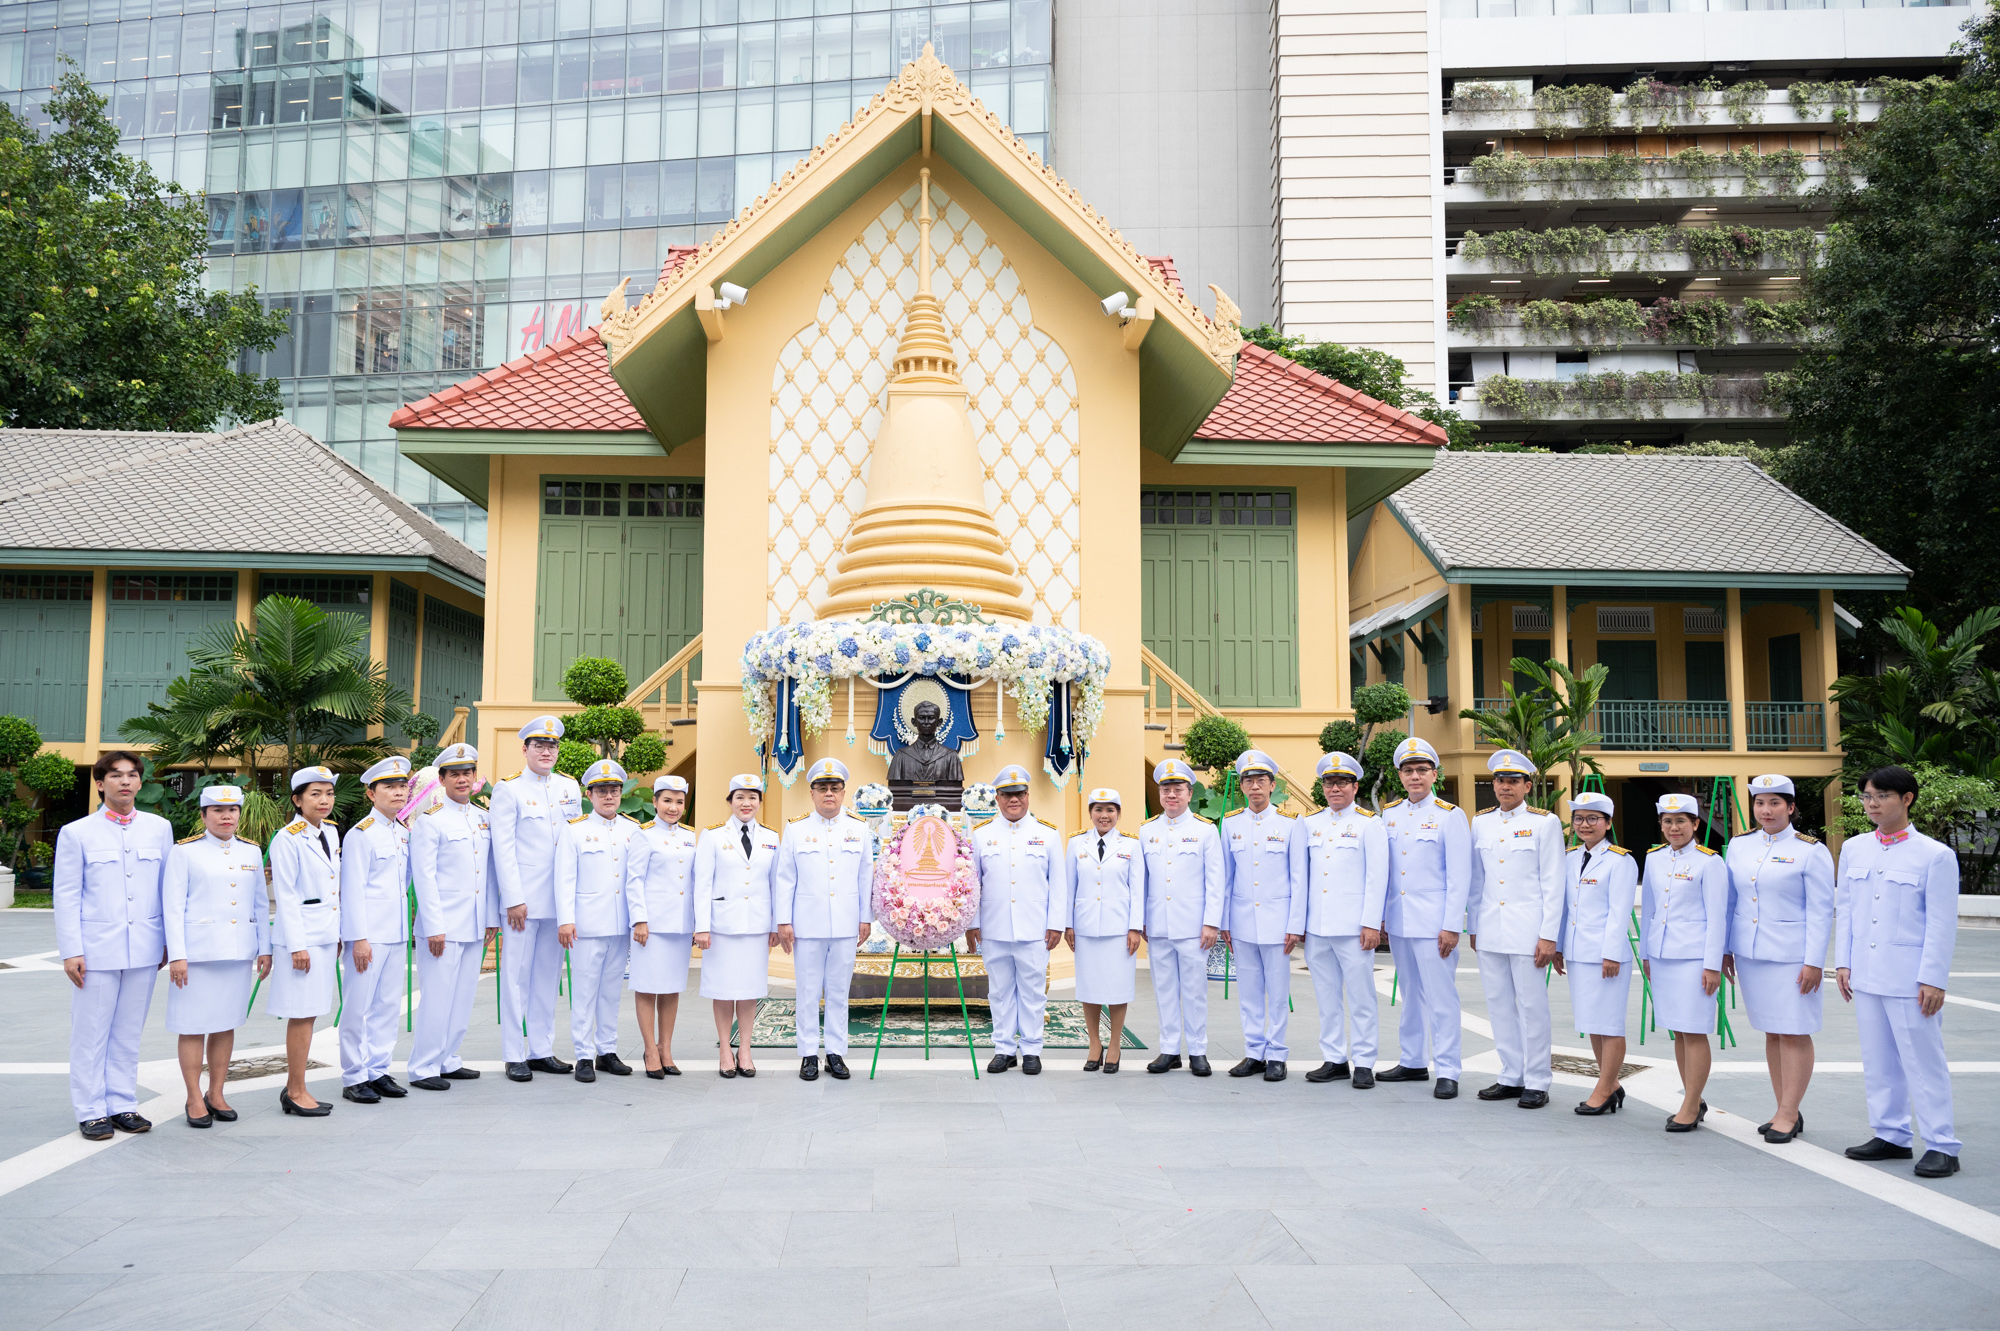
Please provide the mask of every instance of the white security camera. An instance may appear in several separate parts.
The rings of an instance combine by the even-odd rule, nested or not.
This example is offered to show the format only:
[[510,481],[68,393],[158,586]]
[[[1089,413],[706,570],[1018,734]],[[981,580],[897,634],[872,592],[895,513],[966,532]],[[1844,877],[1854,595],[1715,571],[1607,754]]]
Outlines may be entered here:
[[724,282],[719,285],[720,306],[724,308],[733,305],[747,304],[747,289],[735,283]]
[[1106,316],[1121,316],[1130,304],[1130,297],[1124,291],[1116,291],[1101,301],[1101,308]]

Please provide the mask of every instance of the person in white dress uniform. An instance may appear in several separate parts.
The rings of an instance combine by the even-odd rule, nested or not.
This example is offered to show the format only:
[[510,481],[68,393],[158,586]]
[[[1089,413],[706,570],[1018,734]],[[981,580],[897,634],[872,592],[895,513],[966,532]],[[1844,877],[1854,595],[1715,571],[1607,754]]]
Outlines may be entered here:
[[487,945],[494,938],[501,918],[487,812],[470,802],[479,785],[477,749],[459,742],[442,750],[435,763],[445,797],[411,822],[409,847],[412,879],[418,905],[416,928],[416,979],[421,993],[407,1069],[411,1087],[448,1092],[453,1081],[478,1079],[480,1071],[463,1066],[461,1050]]
[[556,1056],[554,1048],[555,1006],[563,969],[563,951],[558,942],[554,890],[556,852],[564,826],[583,813],[582,791],[574,779],[554,770],[565,725],[557,716],[536,717],[518,730],[525,765],[523,770],[494,784],[488,809],[496,887],[505,915],[500,962],[502,1055],[509,1081],[527,1082],[537,1070],[561,1075],[573,1072],[573,1066]]
[[980,876],[979,926],[966,934],[982,956],[987,973],[994,1051],[987,1071],[999,1074],[1019,1064],[1025,1075],[1039,1075],[1044,1041],[1048,959],[1068,924],[1060,828],[1030,813],[1030,777],[1024,766],[1008,765],[994,779],[999,815],[972,833]]
[[616,1053],[621,992],[630,950],[627,878],[628,846],[639,830],[636,821],[620,813],[628,774],[615,760],[601,759],[587,767],[582,784],[592,808],[566,825],[556,856],[555,893],[559,944],[571,953],[571,1031],[575,1054],[574,1079],[586,1083],[594,1082],[598,1071],[629,1077],[631,1069]]
[[[163,880],[163,919],[169,970],[165,1026],[177,1036],[177,1055],[187,1095],[185,1114],[190,1127],[207,1130],[217,1119],[236,1120],[224,1091],[236,1030],[246,1018],[255,982],[269,975],[271,960],[262,854],[256,846],[236,837],[243,805],[243,790],[230,784],[203,788],[199,801],[203,830],[177,843],[168,858]],[[200,1084],[203,1062],[211,1069],[206,1093]]]
[[161,880],[175,839],[167,819],[137,810],[135,800],[143,781],[141,760],[127,751],[102,754],[92,768],[103,804],[96,813],[63,825],[58,831],[52,898],[56,939],[65,974],[71,983],[70,1090],[81,1134],[89,1140],[108,1140],[115,1131],[148,1132],[152,1123],[136,1112],[138,1047],[151,1004],[157,973],[166,963]]
[[[1434,795],[1439,755],[1427,741],[1413,737],[1401,742],[1392,755],[1407,798],[1394,801],[1382,811],[1393,863],[1385,898],[1384,923],[1395,965],[1402,1007],[1399,1023],[1399,1056],[1396,1065],[1377,1074],[1379,1081],[1428,1081],[1433,1059],[1436,1069],[1435,1099],[1456,1099],[1461,1071],[1461,1004],[1456,976],[1456,951],[1463,931],[1472,869],[1470,827],[1463,811]],[[1427,1038],[1431,1059],[1424,1057]]]
[[1861,784],[1861,801],[1875,832],[1845,841],[1837,885],[1835,965],[1842,996],[1856,1007],[1871,1139],[1844,1152],[1849,1158],[1867,1161],[1911,1158],[1916,1127],[1927,1148],[1913,1170],[1918,1177],[1943,1178],[1959,1172],[1961,1144],[1955,1133],[1951,1083],[1942,1034],[1942,1013],[1957,931],[1959,868],[1953,849],[1910,827],[1909,815],[1920,788],[1913,775],[1903,767],[1891,766],[1870,771]]
[[[1083,1071],[1118,1073],[1126,1013],[1136,988],[1136,953],[1144,937],[1145,894],[1144,879],[1145,861],[1139,840],[1116,830],[1123,804],[1116,789],[1100,788],[1088,792],[1088,812],[1093,827],[1069,839],[1064,860],[1069,898],[1067,941],[1075,956],[1076,997],[1083,1007],[1090,1048]],[[1100,1045],[1099,1022],[1103,1009],[1109,1008],[1110,1026],[1108,1039]]]
[[1139,835],[1144,859],[1144,926],[1150,971],[1160,1018],[1160,1052],[1145,1068],[1154,1075],[1180,1069],[1184,1052],[1191,1075],[1211,1076],[1207,1052],[1207,956],[1219,937],[1225,901],[1223,857],[1219,834],[1213,823],[1190,810],[1193,772],[1184,761],[1169,757],[1153,769],[1163,812],[1142,824]]
[[1246,1054],[1230,1071],[1232,1078],[1260,1075],[1268,1082],[1286,1078],[1287,1037],[1290,1009],[1290,957],[1303,938],[1290,930],[1293,900],[1305,884],[1305,841],[1296,819],[1278,812],[1271,802],[1276,782],[1276,764],[1266,753],[1251,748],[1236,759],[1236,776],[1249,807],[1226,816],[1220,826],[1227,892],[1222,938],[1230,947],[1240,987],[1240,1011]]
[[807,775],[814,809],[788,822],[780,843],[774,897],[780,945],[793,954],[795,977],[795,1033],[802,1081],[818,1079],[823,1009],[826,1071],[834,1079],[847,1080],[851,1074],[843,1059],[848,1047],[848,1001],[857,945],[869,938],[874,836],[865,822],[842,806],[849,771],[838,760],[827,758],[814,762]]
[[697,832],[682,822],[689,794],[685,778],[662,774],[653,783],[655,818],[641,824],[638,834],[630,839],[626,856],[628,907],[633,926],[629,973],[647,1078],[658,1080],[680,1075],[670,1049],[680,995],[686,987],[694,931],[693,866],[697,844]]
[[1600,1070],[1596,1087],[1573,1111],[1585,1116],[1616,1114],[1626,1098],[1618,1076],[1625,1056],[1627,1015],[1632,970],[1627,928],[1636,899],[1637,863],[1629,851],[1609,841],[1615,805],[1608,795],[1594,791],[1571,796],[1572,827],[1581,843],[1568,851],[1566,865],[1566,902],[1558,970],[1566,970],[1573,1013],[1579,1030],[1588,1036]]
[[1722,959],[1727,940],[1729,877],[1725,859],[1696,840],[1700,825],[1698,800],[1690,794],[1667,794],[1655,802],[1666,844],[1650,850],[1645,860],[1641,909],[1641,950],[1657,1023],[1672,1032],[1676,1063],[1682,1079],[1684,1105],[1665,1123],[1668,1132],[1688,1132],[1697,1128],[1707,1112],[1703,1095],[1712,1057],[1708,1036],[1715,1028]]
[[286,1019],[287,1085],[279,1092],[282,1112],[307,1117],[325,1117],[332,1108],[312,1097],[304,1082],[316,1018],[335,1011],[339,987],[341,855],[339,830],[330,820],[335,800],[335,774],[326,766],[308,766],[291,774],[291,798],[298,816],[274,834],[270,846],[273,970],[267,989],[267,1013]]
[[1750,1025],[1766,1034],[1765,1056],[1776,1103],[1773,1117],[1760,1128],[1766,1141],[1781,1145],[1804,1133],[1800,1108],[1815,1066],[1813,1034],[1821,1028],[1824,970],[1833,924],[1834,862],[1826,846],[1793,828],[1796,788],[1788,776],[1757,775],[1748,782],[1757,830],[1731,839],[1725,857],[1730,879],[1729,939],[1722,970],[1739,984]]
[[[1374,1086],[1379,1018],[1374,978],[1374,955],[1380,943],[1389,865],[1388,834],[1380,817],[1355,803],[1363,767],[1354,756],[1338,751],[1323,754],[1315,770],[1328,806],[1300,819],[1300,833],[1305,842],[1306,878],[1293,899],[1289,933],[1302,935],[1320,1015],[1321,1066],[1306,1074],[1308,1082],[1323,1083],[1350,1077],[1355,1090]],[[1352,1019],[1351,1055],[1347,1022]]]
[[775,869],[780,842],[779,835],[756,819],[764,794],[764,779],[752,773],[732,776],[728,797],[732,816],[702,832],[697,844],[694,872],[696,946],[704,950],[700,992],[711,1000],[720,1053],[718,1073],[723,1078],[756,1076],[752,1049],[755,1017],[760,1000],[768,993],[769,952],[777,943],[774,915]]
[[1477,814],[1471,825],[1474,859],[1468,898],[1468,934],[1476,954],[1501,1068],[1499,1081],[1477,1093],[1483,1101],[1515,1099],[1521,1108],[1545,1108],[1552,1079],[1552,1036],[1545,978],[1541,971],[1557,958],[1565,895],[1565,834],[1559,818],[1525,803],[1537,771],[1532,761],[1519,751],[1501,750],[1488,759],[1497,807]]
[[369,1105],[408,1093],[388,1072],[396,1043],[400,1000],[396,986],[405,979],[409,882],[408,829],[398,818],[409,798],[411,769],[408,758],[393,754],[369,767],[361,776],[372,811],[351,828],[342,842],[341,938],[345,946],[342,960],[343,1004],[339,1028],[345,1100]]

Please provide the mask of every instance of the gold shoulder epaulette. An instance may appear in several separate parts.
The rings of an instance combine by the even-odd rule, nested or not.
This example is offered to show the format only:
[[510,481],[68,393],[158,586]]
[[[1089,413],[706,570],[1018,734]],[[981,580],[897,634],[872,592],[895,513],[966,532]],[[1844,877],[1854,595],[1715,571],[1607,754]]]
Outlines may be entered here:
[[767,824],[763,823],[760,818],[755,824],[767,831],[771,831],[775,832],[777,829],[771,827]]
[[1719,853],[1707,845],[1701,845],[1697,847],[1702,854],[1713,856]]
[[702,830],[719,830],[726,825],[729,820],[725,819],[714,824]]
[[624,820],[632,823],[636,826],[641,826],[650,825],[650,821],[646,824],[640,824],[638,819],[634,818],[629,814],[621,812],[618,817]]
[[511,781],[523,775],[526,769],[522,769],[500,779],[503,781]]
[[811,810],[807,813],[803,814],[794,817],[787,820],[788,825],[794,823],[804,820],[812,816]]
[[1207,815],[1202,815],[1197,812],[1193,815],[1201,820],[1209,822],[1212,825],[1219,826],[1220,819],[1215,818]]
[[1036,815],[1035,817],[1036,821],[1053,830],[1060,830],[1058,826],[1048,820]]
[[649,819],[639,824],[641,830],[651,830],[656,824],[658,819]]
[[300,818],[288,823],[283,830],[295,835],[303,833],[306,829],[307,825],[304,819]]
[[587,814],[583,814],[567,821],[573,825],[584,821],[591,815]]
[[187,845],[201,840],[206,835],[205,830],[183,838],[178,839],[175,844],[180,845]]
[[1619,855],[1630,856],[1631,852],[1629,849],[1615,844],[1608,844],[1607,849],[1612,852]]
[[1378,816],[1375,812],[1367,808],[1356,805],[1356,807],[1360,813],[1367,817],[1373,818]]
[[1407,799],[1397,799],[1385,806],[1385,811],[1406,803]]
[[1821,844],[1818,838],[1802,832],[1795,833],[1796,839],[1810,844]]
[[376,816],[372,813],[356,825],[355,830],[365,830],[374,824]]
[[1449,811],[1454,811],[1458,807],[1441,799],[1438,799],[1433,802],[1438,809]]

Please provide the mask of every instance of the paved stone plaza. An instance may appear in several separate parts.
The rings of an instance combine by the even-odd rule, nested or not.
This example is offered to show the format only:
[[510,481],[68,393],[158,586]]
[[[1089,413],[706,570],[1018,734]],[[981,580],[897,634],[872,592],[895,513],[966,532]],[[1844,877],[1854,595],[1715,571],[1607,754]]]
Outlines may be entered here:
[[[47,911],[0,912],[0,1188],[0,1327],[386,1328],[931,1327],[966,1322],[1008,1327],[1721,1327],[1991,1331],[2000,1314],[2000,930],[1961,929],[1946,1013],[1965,1172],[1937,1185],[1837,1154],[1867,1136],[1852,1010],[1832,999],[1800,1143],[1768,1148],[1752,1132],[1771,1106],[1758,1037],[1720,1056],[1706,1130],[1679,1138],[1660,1130],[1678,1087],[1664,1036],[1631,1046],[1636,1060],[1668,1060],[1632,1077],[1626,1112],[1598,1121],[1570,1114],[1586,1083],[1559,1074],[1552,1107],[1535,1113],[1472,1098],[1493,1077],[1477,976],[1461,964],[1468,1064],[1462,1098],[1439,1104],[1426,1086],[1311,1086],[1299,1075],[1318,1063],[1310,982],[1297,974],[1289,1082],[1144,1075],[1148,1052],[1129,1051],[1119,1077],[1081,1074],[1081,1052],[1052,1052],[1044,1075],[972,1078],[963,1050],[886,1055],[877,1081],[800,1083],[788,1049],[759,1049],[756,1081],[716,1079],[707,1002],[690,999],[678,1025],[681,1079],[502,1080],[488,976],[466,1050],[489,1074],[478,1082],[308,1121],[280,1117],[275,1077],[231,1087],[242,1121],[190,1131],[157,997],[143,1051],[141,1106],[156,1130],[97,1146],[76,1135],[64,1075],[69,1005]],[[1211,1055],[1220,1070],[1240,1054],[1236,1011],[1214,988]],[[271,1051],[282,1030],[259,1009],[239,1037],[237,1059]],[[1558,1053],[1578,1050],[1561,981],[1554,988]],[[1144,979],[1132,1022],[1150,1045],[1157,1029]],[[1384,1002],[1383,1065],[1394,1058],[1394,1014]],[[337,1068],[326,1067],[313,1090],[337,1096]],[[638,1058],[628,1001],[624,1053]],[[336,1062],[330,1030],[315,1055]]]

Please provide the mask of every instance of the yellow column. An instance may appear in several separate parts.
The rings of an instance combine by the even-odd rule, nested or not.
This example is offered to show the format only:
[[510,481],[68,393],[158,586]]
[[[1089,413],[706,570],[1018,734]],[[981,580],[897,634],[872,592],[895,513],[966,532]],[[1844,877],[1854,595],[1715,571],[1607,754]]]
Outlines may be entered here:
[[[371,661],[387,670],[387,646],[389,635],[390,576],[386,573],[377,573],[372,576],[370,628]],[[369,738],[381,738],[383,731],[380,724],[369,727]]]
[[[1550,658],[1566,666],[1570,665],[1569,640],[1569,611],[1566,585],[1554,585],[1551,590],[1551,625]],[[1566,790],[1568,774],[1567,767],[1547,773],[1555,799],[1551,807],[1558,813],[1562,812],[1562,796]]]
[[[421,710],[424,659],[425,619],[427,604],[427,595],[419,588],[417,597],[413,677],[411,689],[413,710]],[[483,677],[481,690],[490,693],[490,688]],[[439,718],[441,725],[447,718]]]
[[[1840,726],[1838,710],[1830,695],[1831,686],[1839,674],[1837,651],[1838,625],[1833,591],[1823,588],[1819,594],[1819,615],[1820,677],[1818,695],[1823,704],[1827,753],[1838,753],[1840,748]],[[1840,827],[1842,783],[1837,774],[1823,792],[1828,845],[1835,855],[1839,854],[1844,837]]]
[[1460,752],[1471,753],[1475,747],[1474,722],[1458,718],[1459,710],[1475,707],[1477,684],[1473,677],[1473,634],[1471,628],[1471,587],[1466,584],[1449,585],[1446,610],[1449,708],[1445,733],[1452,737],[1449,746]]
[[1739,587],[1726,588],[1725,609],[1725,666],[1731,742],[1731,753],[1748,754],[1747,712],[1745,705],[1746,680],[1741,593]]
[[236,585],[235,617],[240,626],[254,630],[258,583],[258,573],[251,569],[237,570]]
[[[103,748],[103,695],[106,669],[108,601],[108,567],[95,567],[91,570],[93,579],[89,619],[90,625],[87,651],[86,714],[83,737],[87,752],[95,762],[95,753]],[[87,811],[94,811],[100,802],[95,782],[87,782]]]
[[1335,693],[1332,704],[1338,711],[1351,711],[1353,686],[1349,632],[1351,617],[1350,557],[1347,520],[1347,470],[1337,467],[1334,471],[1334,499],[1332,517],[1335,547],[1332,614],[1336,631],[1333,670]]

